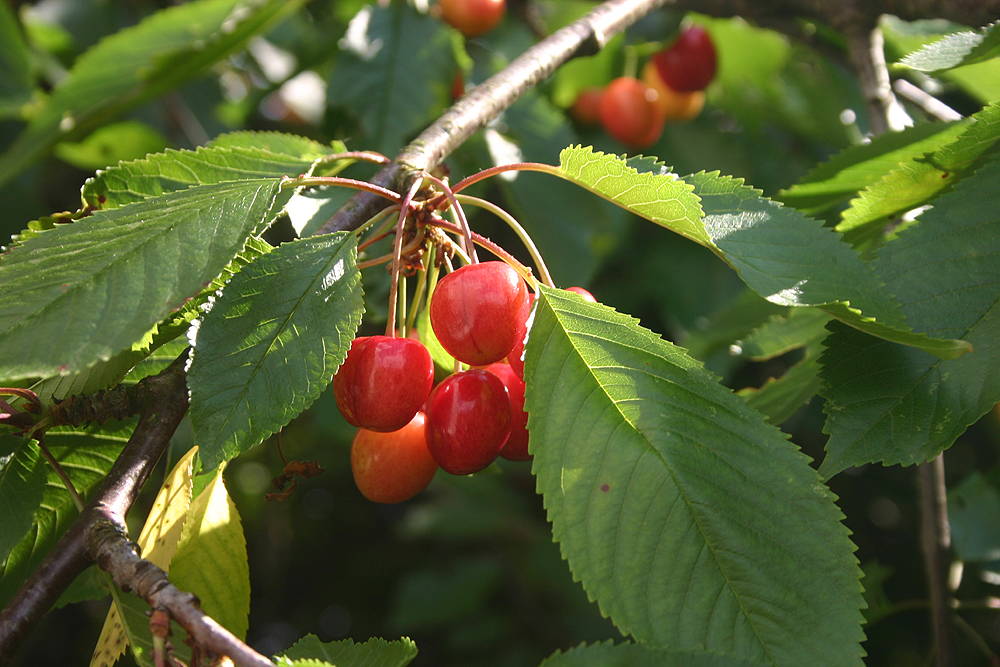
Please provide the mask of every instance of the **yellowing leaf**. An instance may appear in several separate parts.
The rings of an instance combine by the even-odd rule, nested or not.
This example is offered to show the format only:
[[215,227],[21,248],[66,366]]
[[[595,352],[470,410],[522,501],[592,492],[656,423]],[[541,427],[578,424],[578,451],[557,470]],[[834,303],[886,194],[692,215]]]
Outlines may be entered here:
[[171,580],[179,588],[196,594],[200,599],[203,610],[239,638],[244,638],[247,632],[250,601],[249,570],[246,551],[246,544],[239,515],[226,490],[220,468],[216,476],[192,503],[183,530],[183,535],[171,565]]
[[[164,482],[154,502],[137,542],[143,557],[166,571],[181,538],[182,530],[191,500],[194,456],[198,447],[193,447],[175,466]],[[113,603],[109,611],[91,661],[91,667],[111,667],[124,652],[129,643],[127,634],[118,609],[117,603]]]

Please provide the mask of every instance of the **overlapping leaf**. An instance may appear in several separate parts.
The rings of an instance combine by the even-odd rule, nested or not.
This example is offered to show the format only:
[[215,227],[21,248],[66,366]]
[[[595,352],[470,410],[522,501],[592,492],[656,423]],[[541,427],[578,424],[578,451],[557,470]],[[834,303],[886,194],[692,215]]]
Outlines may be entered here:
[[981,33],[966,31],[950,34],[903,58],[899,64],[907,66],[921,71],[930,72],[978,63],[997,57],[1000,53],[1000,30],[997,30],[997,24],[992,24]]
[[289,667],[302,664],[324,663],[338,667],[405,667],[417,654],[417,647],[408,637],[392,642],[377,637],[361,643],[348,640],[323,643],[315,635],[305,636],[288,649],[277,656],[276,661],[280,667]]
[[5,560],[10,552],[32,527],[35,512],[42,503],[47,476],[48,465],[41,455],[36,443],[29,438],[24,438],[20,447],[7,457],[0,457],[0,517],[3,517],[3,529],[0,533],[0,562]]
[[813,215],[827,210],[857,195],[860,191],[876,182],[904,162],[915,160],[951,141],[969,125],[969,120],[950,123],[924,123],[908,128],[901,132],[889,132],[873,138],[871,142],[850,147],[815,168],[798,183],[780,193],[776,199],[809,215]]
[[0,259],[0,333],[5,343],[0,350],[0,379],[42,377],[77,372],[124,349],[141,339],[152,327],[210,283],[244,246],[249,236],[260,232],[278,187],[278,180],[268,179],[200,186],[148,199],[51,230],[16,247]]
[[9,118],[19,116],[22,106],[30,101],[33,86],[29,53],[15,17],[12,5],[0,6],[0,72],[4,72],[0,79],[0,118]]
[[331,105],[347,107],[359,120],[369,148],[391,155],[397,153],[409,137],[417,132],[445,107],[452,78],[457,66],[452,40],[457,34],[440,21],[426,14],[420,14],[407,3],[365,6],[352,21],[342,42],[342,50],[328,85],[328,99]]
[[260,442],[312,403],[329,382],[345,356],[361,320],[362,307],[360,276],[355,263],[355,237],[348,232],[288,242],[244,268],[233,278],[198,329],[188,381],[192,396],[191,417],[197,443],[201,446],[203,466],[209,470]]
[[203,72],[214,63],[240,47],[254,34],[279,17],[296,9],[303,0],[198,0],[158,12],[136,26],[121,31],[105,39],[78,59],[67,76],[54,90],[44,106],[0,160],[0,184],[49,150],[60,139],[77,136],[125,110],[154,97]]
[[583,644],[563,652],[557,652],[542,662],[539,667],[592,667],[598,665],[602,667],[753,667],[765,664],[758,662],[752,662],[736,657],[701,651],[679,651],[655,648],[640,644],[628,643],[615,645],[611,642],[589,645]]
[[[36,510],[29,533],[23,536],[0,567],[0,607],[5,607],[13,596],[79,514],[69,494],[54,471],[49,470],[41,506]],[[86,434],[64,429],[52,429],[46,434],[46,444],[52,454],[61,464],[78,491],[86,500],[102,481],[119,454],[131,431],[131,425],[108,425],[104,427],[91,427]]]
[[606,307],[572,299],[546,288],[539,299],[526,350],[527,405],[534,472],[558,541],[574,575],[622,631],[641,642],[678,650],[706,650],[773,665],[803,665],[822,655],[826,665],[861,665],[860,571],[834,499],[796,447],[683,352]]
[[815,306],[861,330],[921,348],[944,357],[962,355],[969,347],[960,341],[939,340],[913,333],[874,271],[830,229],[796,211],[760,196],[760,192],[743,184],[742,180],[703,172],[680,179],[663,167],[630,161],[572,146],[561,153],[561,168],[566,177],[636,213],[711,248],[737,271],[746,284],[773,303],[792,306]]
[[1000,377],[995,373],[1000,355],[1000,218],[996,194],[1000,189],[1000,162],[993,161],[957,185],[955,191],[937,199],[913,227],[882,248],[875,265],[902,306],[909,322],[935,335],[960,338],[972,346],[973,352],[957,359],[941,360],[913,349],[841,329],[827,339],[823,373],[830,439],[820,472],[828,477],[851,465],[875,461],[908,464],[928,460],[953,443],[958,436],[1000,399]]
[[997,143],[1000,139],[1000,105],[991,105],[973,116],[974,122],[965,127],[958,137],[922,158],[902,164],[865,189],[844,213],[842,222],[835,229],[845,234],[845,240],[853,243],[877,232],[893,218],[928,203],[932,199],[949,190],[964,177],[976,169],[993,153],[997,151]]

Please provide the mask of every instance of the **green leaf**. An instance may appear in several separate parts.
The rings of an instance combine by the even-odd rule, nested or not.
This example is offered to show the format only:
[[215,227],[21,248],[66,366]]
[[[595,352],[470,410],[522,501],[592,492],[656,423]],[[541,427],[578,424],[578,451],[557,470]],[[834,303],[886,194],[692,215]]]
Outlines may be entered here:
[[912,349],[840,329],[827,340],[823,361],[824,394],[828,419],[826,429],[831,435],[820,473],[828,477],[850,466],[870,462],[912,464],[931,459],[954,442],[961,433],[1000,400],[1000,376],[993,372],[994,360],[1000,352],[995,334],[1000,328],[1000,269],[996,260],[1000,252],[1000,213],[996,205],[996,193],[1000,187],[1000,161],[994,161],[957,185],[955,191],[941,197],[911,227],[881,249],[875,264],[889,291],[895,294],[909,322],[936,335],[963,339],[975,351],[958,359],[942,360]]
[[542,662],[539,667],[593,667],[597,665],[604,667],[754,667],[765,663],[748,661],[740,658],[701,651],[681,651],[656,648],[642,644],[628,643],[616,645],[610,642],[589,645],[583,644],[563,652],[559,651]]
[[22,107],[31,100],[33,85],[29,53],[13,10],[13,4],[0,5],[0,74],[0,119],[20,116]]
[[1000,31],[995,23],[989,26],[981,33],[966,31],[950,34],[935,42],[903,58],[899,64],[922,71],[930,72],[973,64],[991,59],[1000,55]]
[[575,576],[622,632],[644,643],[681,650],[707,650],[778,666],[809,664],[822,654],[825,665],[861,665],[861,590],[854,550],[832,496],[798,449],[682,351],[610,309],[542,288],[526,348],[527,405],[534,474],[563,554]]
[[742,354],[754,361],[768,360],[797,348],[804,347],[820,341],[828,334],[826,327],[831,317],[819,309],[811,308],[795,308],[784,316],[774,316],[740,341]]
[[180,151],[172,150],[149,156],[145,159],[120,164],[102,171],[87,181],[82,190],[84,205],[96,209],[112,209],[151,197],[186,189],[194,185],[204,185],[240,180],[293,177],[309,172],[315,158],[285,155],[254,148],[201,147],[194,151]]
[[418,12],[406,2],[387,5],[367,5],[354,17],[342,42],[342,50],[328,84],[328,100],[331,105],[346,107],[358,118],[368,146],[387,155],[395,155],[409,138],[423,128],[445,108],[457,63],[452,42],[454,31],[436,18]]
[[4,561],[17,544],[31,528],[34,521],[36,511],[42,503],[47,478],[48,464],[41,455],[37,445],[31,438],[25,438],[19,448],[12,454],[6,457],[0,457],[0,514],[3,518],[3,529],[0,533],[0,561]]
[[360,322],[363,309],[360,275],[356,266],[356,235],[344,232],[286,243],[252,263],[235,275],[198,328],[188,378],[191,395],[191,421],[206,471],[252,447],[283,426],[312,403],[327,386],[346,355]]
[[184,523],[181,539],[170,565],[170,579],[179,589],[195,593],[199,598],[204,611],[240,639],[245,639],[250,605],[250,582],[245,540],[239,514],[227,492],[220,468],[213,480],[192,502]]
[[203,73],[212,65],[243,46],[249,38],[275,20],[300,6],[303,0],[198,0],[159,11],[137,25],[107,37],[80,57],[65,78],[55,88],[43,107],[0,160],[0,183],[5,182],[50,150],[56,142],[81,136],[125,111]]
[[865,189],[844,213],[842,222],[835,229],[845,234],[845,241],[856,243],[878,233],[892,219],[925,204],[949,190],[964,177],[979,167],[988,156],[996,151],[996,145],[1000,137],[1000,103],[988,107],[973,116],[974,122],[966,127],[957,138],[919,160],[904,163]]
[[327,145],[308,138],[296,135],[272,131],[236,131],[220,135],[208,143],[208,147],[221,148],[247,148],[285,155],[312,161],[325,156],[346,151],[345,145],[340,141],[334,141]]
[[100,127],[80,142],[63,142],[56,145],[54,154],[62,160],[83,170],[94,170],[121,161],[139,159],[150,153],[155,153],[166,148],[169,143],[162,134],[141,122],[129,120]]
[[952,141],[972,122],[964,120],[952,123],[923,123],[906,129],[901,132],[889,132],[873,138],[869,143],[851,146],[824,163],[820,164],[795,185],[779,193],[776,199],[811,216],[825,211],[849,199],[865,188],[875,183],[903,163],[912,161]]
[[721,255],[739,272],[742,279],[759,294],[773,303],[796,306],[817,306],[828,314],[858,329],[892,340],[919,347],[942,357],[955,357],[968,351],[968,345],[960,341],[935,339],[912,331],[874,270],[832,230],[796,211],[760,196],[760,192],[743,184],[742,180],[702,172],[684,178],[695,187],[694,193],[701,198],[705,213],[704,228]]
[[29,239],[0,258],[0,335],[5,340],[0,352],[0,379],[52,376],[77,372],[128,347],[141,338],[157,323],[212,281],[245,245],[248,237],[262,231],[266,215],[280,184],[275,180],[254,180],[195,187],[98,214]]
[[651,171],[639,170],[638,165],[626,162],[618,156],[595,152],[589,147],[576,147],[570,146],[560,153],[560,170],[565,178],[636,214],[655,222],[705,246],[713,246],[700,220],[701,208],[697,197],[692,192],[693,188],[664,167]]
[[[47,468],[47,481],[40,508],[36,511],[31,529],[17,544],[0,566],[0,607],[6,607],[13,596],[79,514],[69,494],[54,471]],[[46,435],[46,446],[68,474],[78,492],[86,499],[90,497],[104,479],[131,433],[131,424],[110,424],[103,427],[92,427],[83,432],[62,428],[50,429]]]
[[288,667],[301,661],[321,661],[339,667],[405,667],[417,654],[416,645],[407,637],[396,641],[389,641],[379,638],[373,638],[361,643],[354,643],[351,639],[325,643],[320,641],[315,635],[309,634],[302,638],[291,647],[277,656],[276,660],[279,666]]

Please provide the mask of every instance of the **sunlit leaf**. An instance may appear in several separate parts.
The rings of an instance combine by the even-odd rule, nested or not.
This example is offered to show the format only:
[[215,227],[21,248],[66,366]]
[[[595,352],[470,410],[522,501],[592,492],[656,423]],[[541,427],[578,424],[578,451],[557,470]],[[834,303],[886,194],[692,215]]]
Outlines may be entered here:
[[338,667],[405,667],[417,654],[416,645],[406,637],[392,642],[377,637],[361,643],[349,640],[322,643],[314,634],[305,636],[275,658],[280,667],[303,664],[298,661],[315,662],[319,661]]
[[997,24],[992,24],[981,33],[966,31],[950,34],[935,42],[903,58],[899,64],[922,71],[929,72],[973,64],[994,58],[1000,55],[1000,30],[997,30]]
[[526,348],[527,405],[533,467],[556,538],[575,576],[622,632],[641,642],[681,651],[706,650],[773,665],[806,665],[822,654],[826,665],[861,665],[860,571],[834,499],[798,449],[682,351],[610,309],[543,288]]

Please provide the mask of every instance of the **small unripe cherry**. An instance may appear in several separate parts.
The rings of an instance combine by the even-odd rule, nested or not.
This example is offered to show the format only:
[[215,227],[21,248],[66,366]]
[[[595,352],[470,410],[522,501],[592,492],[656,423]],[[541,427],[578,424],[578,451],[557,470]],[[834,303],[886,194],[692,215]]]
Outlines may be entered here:
[[406,425],[423,405],[432,388],[434,369],[430,354],[423,344],[413,339],[381,336],[355,338],[346,359],[333,378],[334,397],[343,416],[351,425],[381,432],[395,431]]
[[489,261],[465,266],[444,277],[438,284],[432,296],[430,307],[430,322],[439,342],[455,359],[473,366],[483,366],[502,359],[511,351],[518,340],[523,339],[524,325],[528,310],[528,291],[524,282],[513,268],[501,261]]
[[623,143],[634,148],[648,147],[657,141],[662,134],[664,119],[655,103],[658,92],[643,81],[630,77],[620,77],[610,82],[603,92],[599,109],[601,124],[608,133]]
[[505,385],[511,405],[512,417],[511,432],[506,442],[500,451],[500,457],[513,461],[526,461],[534,458],[528,452],[528,445],[529,435],[527,429],[527,422],[528,414],[524,411],[525,399],[525,383],[508,364],[500,363],[494,363],[483,369],[498,376]]
[[654,63],[650,59],[643,68],[642,78],[645,83],[657,91],[657,97],[655,103],[665,120],[678,122],[690,120],[699,115],[705,103],[705,95],[703,91],[699,90],[687,92],[679,92],[672,89],[663,81]]
[[390,432],[377,432],[360,428],[352,441],[351,456],[352,473],[357,487],[367,499],[380,503],[397,503],[411,498],[427,487],[439,467],[427,448],[425,437],[425,414],[419,411],[409,423],[401,429]]
[[512,419],[511,403],[505,386],[498,376],[484,370],[474,369],[450,375],[434,389],[427,402],[426,440],[428,449],[441,468],[453,475],[466,475],[481,471],[496,459],[511,431]]

